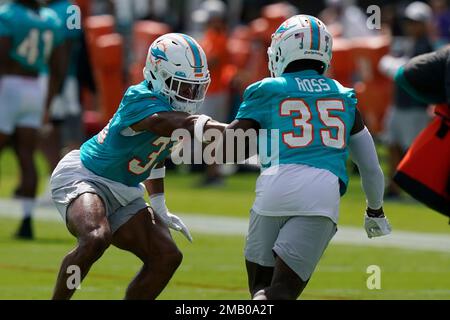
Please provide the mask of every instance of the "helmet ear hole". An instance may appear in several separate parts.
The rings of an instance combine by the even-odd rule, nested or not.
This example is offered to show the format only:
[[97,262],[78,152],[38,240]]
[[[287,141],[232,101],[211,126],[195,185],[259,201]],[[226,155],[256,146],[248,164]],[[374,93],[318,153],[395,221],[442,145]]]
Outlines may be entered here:
[[150,74],[153,79],[156,80],[156,78],[153,72],[151,71],[150,70]]
[[281,50],[281,48],[278,48],[275,60],[277,62],[279,61],[282,55]]

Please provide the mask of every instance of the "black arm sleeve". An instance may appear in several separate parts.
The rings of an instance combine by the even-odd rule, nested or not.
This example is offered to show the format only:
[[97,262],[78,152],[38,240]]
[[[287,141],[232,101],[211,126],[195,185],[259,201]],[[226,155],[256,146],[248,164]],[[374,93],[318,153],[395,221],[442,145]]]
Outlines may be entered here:
[[404,67],[404,75],[409,84],[419,93],[432,103],[448,103],[450,95],[450,45],[437,51],[417,56],[410,60]]

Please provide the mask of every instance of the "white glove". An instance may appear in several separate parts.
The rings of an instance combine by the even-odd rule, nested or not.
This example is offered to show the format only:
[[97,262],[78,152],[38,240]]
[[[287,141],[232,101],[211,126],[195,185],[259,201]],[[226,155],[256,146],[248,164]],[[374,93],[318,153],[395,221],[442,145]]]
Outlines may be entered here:
[[164,194],[161,193],[150,197],[153,210],[164,223],[170,228],[176,231],[180,232],[191,242],[193,241],[192,237],[188,229],[181,219],[177,216],[169,212],[167,207],[166,207]]
[[387,218],[385,217],[369,217],[366,212],[364,219],[364,226],[366,231],[369,238],[382,236],[390,234],[392,229]]

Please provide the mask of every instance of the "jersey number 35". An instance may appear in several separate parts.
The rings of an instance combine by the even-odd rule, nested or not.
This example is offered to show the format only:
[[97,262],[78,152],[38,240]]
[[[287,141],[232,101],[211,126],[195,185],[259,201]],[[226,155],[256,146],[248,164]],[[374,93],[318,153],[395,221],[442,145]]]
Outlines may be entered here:
[[[314,141],[314,130],[312,122],[313,114],[309,105],[303,99],[286,99],[281,102],[278,114],[282,117],[291,117],[293,121],[293,126],[301,129],[301,134],[297,134],[293,131],[286,132],[282,133],[282,141],[290,148],[303,148],[308,146]],[[331,115],[329,111],[345,111],[345,107],[343,101],[339,99],[318,99],[315,105],[319,119],[325,128],[320,130],[320,138],[323,145],[329,147],[340,149],[345,147],[346,128],[344,123],[341,118]],[[331,128],[335,128],[337,133],[333,136]],[[295,116],[294,113],[299,113],[299,116]]]

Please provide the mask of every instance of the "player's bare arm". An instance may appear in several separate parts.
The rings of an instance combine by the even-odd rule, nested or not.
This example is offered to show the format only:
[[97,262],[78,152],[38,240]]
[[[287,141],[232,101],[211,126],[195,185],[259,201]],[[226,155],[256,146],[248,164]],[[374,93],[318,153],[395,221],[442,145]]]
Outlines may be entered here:
[[49,80],[48,91],[45,106],[44,123],[48,123],[48,114],[50,107],[50,105],[54,98],[56,96],[61,92],[64,79],[67,73],[68,68],[71,49],[71,43],[67,41],[56,48],[52,51],[49,62]]
[[[152,170],[152,171],[148,179],[144,181],[144,184],[148,193],[151,198],[152,195],[159,194],[163,194],[164,192],[164,184],[165,170],[164,163],[158,163]],[[161,172],[156,175],[152,176],[152,172],[159,172],[157,171]]]
[[[180,232],[192,243],[192,237],[187,227],[178,216],[170,213],[167,207],[164,192],[164,184],[165,170],[164,161],[156,165],[151,171],[148,179],[143,182],[150,198],[152,209],[151,215],[155,213],[168,227]],[[154,216],[152,216],[153,221],[155,221]]]
[[[206,137],[208,130],[218,130],[222,132],[221,140],[218,147],[222,150],[220,154],[216,154],[216,158],[218,162],[223,163],[231,161],[234,163],[239,163],[255,155],[252,150],[256,151],[256,148],[250,148],[250,143],[256,143],[256,140],[247,139],[243,140],[245,148],[245,152],[243,153],[238,152],[238,144],[235,140],[232,144],[228,139],[232,139],[236,140],[238,136],[228,134],[239,130],[243,132],[244,136],[251,130],[256,133],[260,128],[260,124],[256,121],[252,119],[235,119],[229,124],[223,124],[215,121],[206,116],[202,116],[196,123],[197,129],[194,125],[194,132],[195,138],[203,143],[209,143],[212,141],[207,141],[205,137]],[[231,151],[234,158],[227,158],[227,153]],[[227,150],[227,146],[233,145],[234,150]]]
[[[226,131],[224,131],[223,138],[223,160],[227,159],[229,161],[227,157],[227,150],[226,146],[228,145],[227,139],[230,139],[231,136],[227,135],[227,132],[238,130],[241,130],[246,134],[248,130],[252,130],[257,133],[260,128],[260,124],[256,121],[252,119],[235,119],[226,127]],[[251,148],[250,145],[252,143],[256,143],[256,140],[246,139],[244,140],[245,146],[245,153],[240,153],[237,151],[238,145],[237,143],[233,143],[234,148],[233,153],[233,162],[238,163],[244,161],[249,158],[256,154],[251,152],[256,150],[258,148]],[[232,138],[236,139],[235,137]]]
[[[163,137],[171,137],[173,132],[178,129],[183,129],[188,130],[193,137],[196,123],[200,115],[192,115],[185,112],[174,111],[172,112],[164,112],[156,113],[133,125],[131,127],[135,132],[145,131],[149,131]],[[204,125],[204,130],[211,129],[218,129],[222,131],[226,128],[227,124],[224,124],[211,119]]]
[[11,49],[12,43],[12,41],[10,37],[0,37],[0,75],[5,74],[9,59],[9,53]]
[[[9,60],[8,56],[12,45],[12,41],[11,38],[7,37],[0,37],[0,78],[5,74],[7,73],[7,68]],[[10,138],[6,135],[0,133],[0,150],[6,145],[9,139]]]
[[[260,124],[254,120],[250,119],[236,119],[226,127],[227,130],[243,130],[245,134],[248,130],[253,130],[257,132],[260,128]],[[234,151],[235,157],[235,161],[238,162],[243,161],[255,155],[251,153],[250,143],[254,143],[257,141],[250,141],[249,139],[245,139],[245,153],[244,155],[245,159],[238,159],[238,152]],[[235,143],[235,147],[236,149],[236,145]]]
[[350,133],[352,135],[356,134],[361,131],[365,128],[365,125],[361,115],[358,109],[356,109],[355,116],[355,120],[354,124]]

